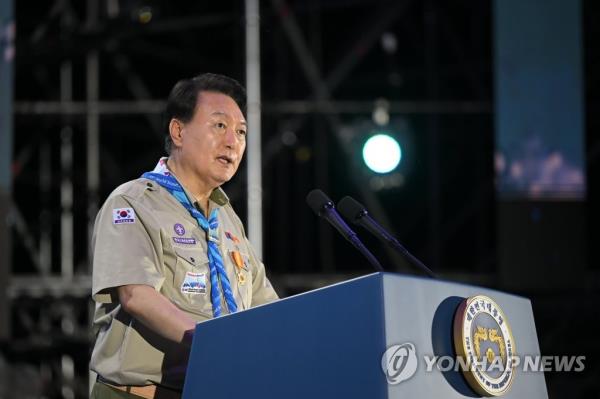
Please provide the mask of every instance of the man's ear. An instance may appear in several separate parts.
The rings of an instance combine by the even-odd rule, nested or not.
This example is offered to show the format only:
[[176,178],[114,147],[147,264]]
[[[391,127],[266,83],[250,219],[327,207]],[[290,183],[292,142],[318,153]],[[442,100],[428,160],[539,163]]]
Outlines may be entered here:
[[181,147],[182,145],[182,137],[183,123],[177,119],[174,118],[170,120],[169,127],[169,133],[174,146],[177,147]]

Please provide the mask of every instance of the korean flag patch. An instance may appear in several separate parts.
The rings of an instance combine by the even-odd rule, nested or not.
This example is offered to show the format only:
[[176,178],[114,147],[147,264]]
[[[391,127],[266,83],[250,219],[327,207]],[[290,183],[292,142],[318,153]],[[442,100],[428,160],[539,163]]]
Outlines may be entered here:
[[135,211],[131,208],[118,208],[113,210],[113,224],[124,224],[135,223]]

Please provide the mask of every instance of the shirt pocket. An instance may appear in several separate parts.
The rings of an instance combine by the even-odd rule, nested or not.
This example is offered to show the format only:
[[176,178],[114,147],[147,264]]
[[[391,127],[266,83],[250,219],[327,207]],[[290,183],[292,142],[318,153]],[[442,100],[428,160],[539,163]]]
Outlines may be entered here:
[[176,262],[173,286],[174,291],[173,296],[174,302],[185,311],[205,316],[210,318],[213,314],[210,296],[210,275],[209,262],[206,252],[201,248],[182,248],[174,247],[174,251],[176,255]]

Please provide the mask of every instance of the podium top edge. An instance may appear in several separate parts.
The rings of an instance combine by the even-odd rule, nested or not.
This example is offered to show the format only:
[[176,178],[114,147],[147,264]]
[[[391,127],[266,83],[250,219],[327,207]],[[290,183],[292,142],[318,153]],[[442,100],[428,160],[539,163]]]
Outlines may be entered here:
[[[271,302],[251,307],[243,312],[251,311],[267,306],[275,306],[284,302],[296,300],[312,294],[340,286],[357,282],[369,280],[379,280],[382,285],[386,279],[396,279],[411,280],[429,285],[434,285],[439,284],[466,287],[492,295],[496,294],[521,299],[531,303],[530,299],[524,296],[509,292],[505,292],[497,289],[484,287],[467,283],[441,279],[439,278],[432,278],[425,276],[410,275],[396,272],[374,272],[362,276],[358,276],[353,278],[296,294]],[[224,315],[216,319],[210,319],[203,322],[209,322],[228,318],[238,313]]]
[[376,272],[362,277],[368,277],[377,275],[381,275],[382,278],[389,277],[400,277],[404,279],[409,279],[417,281],[435,282],[479,289],[504,295],[508,295],[514,297],[524,299],[530,301],[530,298],[522,295],[511,292],[505,291],[495,288],[487,287],[475,284],[459,281],[440,278],[432,278],[425,276],[410,275],[401,273],[391,272]]
[[280,301],[299,297],[326,289],[349,283],[355,282],[363,280],[379,279],[383,280],[389,278],[399,278],[434,284],[448,284],[484,290],[488,292],[493,292],[504,295],[508,295],[530,301],[527,297],[510,292],[502,291],[498,289],[481,286],[464,282],[450,280],[438,278],[431,278],[427,276],[422,276],[393,272],[373,272],[362,276],[359,276],[321,287],[286,297],[280,299]]

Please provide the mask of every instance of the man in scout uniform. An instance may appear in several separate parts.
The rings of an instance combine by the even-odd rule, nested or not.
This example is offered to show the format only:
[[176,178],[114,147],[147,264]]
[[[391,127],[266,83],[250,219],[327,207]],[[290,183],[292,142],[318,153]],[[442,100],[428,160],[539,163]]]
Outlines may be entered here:
[[236,172],[243,155],[246,143],[245,90],[237,81],[221,75],[206,74],[177,82],[169,96],[166,113],[168,124],[167,150],[169,157],[160,159],[154,170],[143,174],[142,178],[122,184],[108,197],[96,219],[93,238],[93,297],[96,302],[94,322],[97,335],[90,366],[99,376],[91,394],[93,398],[121,397],[178,398],[181,394],[191,339],[196,323],[276,300],[277,296],[265,274],[264,266],[256,256],[245,235],[243,227],[220,186],[231,179]]

